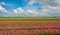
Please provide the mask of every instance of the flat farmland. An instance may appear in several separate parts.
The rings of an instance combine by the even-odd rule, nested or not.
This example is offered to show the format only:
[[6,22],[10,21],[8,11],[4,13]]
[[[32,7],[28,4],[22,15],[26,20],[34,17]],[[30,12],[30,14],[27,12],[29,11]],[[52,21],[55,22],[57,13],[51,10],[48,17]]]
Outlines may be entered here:
[[[14,20],[10,18],[10,19],[6,20],[7,18],[5,19],[5,18],[2,18],[2,19],[0,18],[1,20],[0,20],[0,35],[56,35],[58,33],[58,35],[60,35],[60,21],[59,18],[56,19],[56,18],[55,18],[51,20],[51,18],[48,19],[46,18],[46,19],[44,18],[44,20],[40,18],[40,19],[38,19],[36,20],[36,18],[33,19],[30,18],[30,19],[28,19],[27,20],[25,18],[23,20],[21,18],[17,20],[16,20],[16,18]],[[50,34],[46,34],[46,33],[50,33]],[[3,20],[4,19],[4,20]],[[21,19],[21,20],[20,19]],[[41,20],[40,20],[41,19]],[[47,20],[46,19],[47,19]],[[1,20],[2,20],[2,21]],[[6,20],[6,21],[5,20]]]

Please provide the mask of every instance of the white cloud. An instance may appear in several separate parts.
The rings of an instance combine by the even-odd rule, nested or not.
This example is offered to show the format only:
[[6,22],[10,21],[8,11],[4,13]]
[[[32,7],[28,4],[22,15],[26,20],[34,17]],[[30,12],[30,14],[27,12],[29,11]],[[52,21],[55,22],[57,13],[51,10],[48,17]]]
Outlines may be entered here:
[[40,1],[42,0],[30,0],[28,4],[29,5],[31,5],[37,2],[40,3],[42,3]]
[[[27,4],[27,6],[25,7],[25,9],[23,9],[19,7],[19,8],[15,9],[13,11],[14,12],[13,16],[15,16],[15,15],[20,17],[21,16],[22,17],[23,16],[23,17],[27,17],[28,16],[28,17],[41,17],[41,16],[60,16],[60,0],[30,0],[30,2]],[[34,3],[38,2],[40,4],[43,6],[41,8],[36,6],[36,7],[32,6]],[[0,6],[0,11],[4,12],[4,9],[5,11],[8,11],[4,8],[2,6]],[[6,3],[3,2],[0,2],[0,4],[2,4],[5,5]],[[26,10],[25,10],[26,9]],[[17,14],[17,15],[16,15]]]
[[[12,11],[16,14],[22,14],[20,13],[25,14],[30,13],[31,14],[38,14],[38,12],[33,11],[35,10],[30,10],[28,9],[24,11],[24,9],[23,9],[19,7],[20,8],[18,8]],[[26,12],[27,13],[25,13],[25,12]]]
[[48,16],[46,15],[51,16],[57,16],[55,15],[59,16],[56,14],[59,14],[60,16],[60,0],[30,0],[29,4],[27,5],[29,7],[28,5],[30,5],[32,6],[32,4],[37,2],[42,4],[42,8],[41,9],[35,8],[38,9],[33,11],[39,11],[39,15],[41,16],[45,15],[43,16]]
[[24,10],[23,9],[19,7],[20,8],[18,8],[12,11],[16,14],[20,14],[24,12]]
[[6,3],[4,2],[0,2],[0,5],[6,5]]
[[5,2],[0,2],[0,5],[9,6],[14,6],[11,4],[9,4]]
[[14,14],[18,14],[15,16],[27,17],[33,17],[38,15],[38,12],[33,11],[35,10],[31,10],[29,9],[25,10],[19,7],[20,8],[18,8],[14,10],[13,11]]
[[0,6],[0,11],[4,13],[7,13],[8,12],[4,7]]
[[31,5],[36,1],[34,0],[29,0],[31,1],[27,4]]
[[39,13],[32,10],[28,10],[26,11],[32,14],[37,14]]

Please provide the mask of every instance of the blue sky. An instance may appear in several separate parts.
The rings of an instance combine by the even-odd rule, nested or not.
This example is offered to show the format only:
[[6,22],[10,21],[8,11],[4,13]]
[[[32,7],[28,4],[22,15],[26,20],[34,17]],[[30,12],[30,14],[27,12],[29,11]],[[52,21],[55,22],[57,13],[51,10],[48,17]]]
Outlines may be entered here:
[[[9,5],[11,5],[11,6],[10,10],[11,9],[13,9],[18,7],[22,7],[26,6],[29,1],[30,0],[26,0],[28,1],[26,2],[22,0],[0,0],[0,2],[3,2]],[[4,6],[9,8],[10,6]]]
[[48,16],[46,17],[51,16],[60,16],[60,0],[0,0],[0,17],[43,17],[41,16],[45,17]]

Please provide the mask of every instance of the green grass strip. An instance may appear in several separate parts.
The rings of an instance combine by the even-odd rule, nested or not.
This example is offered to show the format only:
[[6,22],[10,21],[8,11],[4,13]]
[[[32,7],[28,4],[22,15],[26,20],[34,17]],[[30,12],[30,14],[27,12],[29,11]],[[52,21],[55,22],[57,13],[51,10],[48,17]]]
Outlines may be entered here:
[[0,21],[21,21],[32,20],[60,20],[60,18],[0,18]]

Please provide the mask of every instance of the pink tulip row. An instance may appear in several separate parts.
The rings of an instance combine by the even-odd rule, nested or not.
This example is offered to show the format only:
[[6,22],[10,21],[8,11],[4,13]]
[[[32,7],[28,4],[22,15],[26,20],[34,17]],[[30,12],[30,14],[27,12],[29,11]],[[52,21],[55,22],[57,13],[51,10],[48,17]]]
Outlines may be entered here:
[[33,34],[31,35],[35,34],[42,33],[40,34],[45,33],[59,33],[60,31],[60,29],[42,29],[40,30],[2,30],[0,31],[0,35],[5,34],[5,35],[8,34],[13,35],[20,34],[18,35],[26,34],[28,35]]
[[0,27],[0,29],[15,29],[26,28],[34,28],[45,29],[60,29],[60,26],[9,26],[11,27],[8,26],[6,27]]

